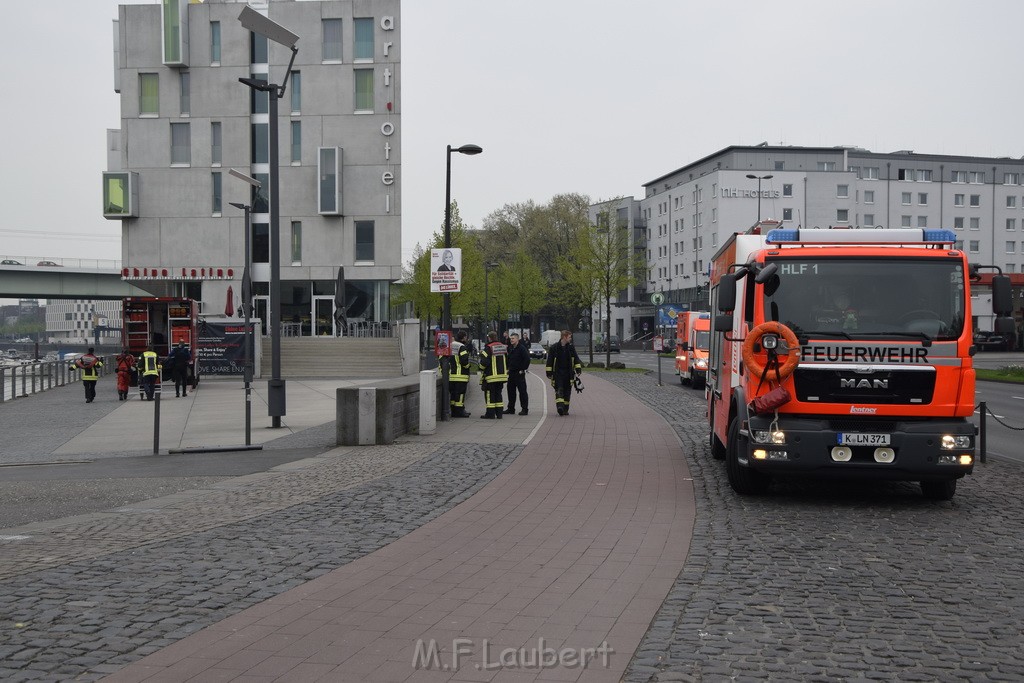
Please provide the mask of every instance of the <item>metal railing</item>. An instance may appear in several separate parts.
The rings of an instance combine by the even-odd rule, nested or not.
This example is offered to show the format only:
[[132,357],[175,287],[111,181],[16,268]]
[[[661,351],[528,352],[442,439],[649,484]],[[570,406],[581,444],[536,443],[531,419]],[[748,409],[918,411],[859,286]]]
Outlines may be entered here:
[[[26,397],[33,394],[81,381],[81,373],[65,360],[52,360],[50,361],[29,361],[18,364],[0,365],[0,404],[8,400]],[[100,377],[113,373],[114,356],[100,356],[103,365],[99,369]]]

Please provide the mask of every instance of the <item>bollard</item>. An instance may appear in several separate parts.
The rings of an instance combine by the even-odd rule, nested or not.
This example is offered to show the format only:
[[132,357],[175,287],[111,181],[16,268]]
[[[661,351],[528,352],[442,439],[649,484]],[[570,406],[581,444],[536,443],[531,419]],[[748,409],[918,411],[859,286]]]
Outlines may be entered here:
[[980,411],[980,438],[979,442],[980,456],[980,460],[983,464],[986,463],[986,419],[987,407],[986,402],[982,401],[979,405]]
[[431,435],[436,433],[437,399],[437,370],[424,370],[419,373],[419,435]]
[[153,453],[154,455],[159,454],[160,409],[161,389],[160,383],[157,382],[154,389],[154,430]]

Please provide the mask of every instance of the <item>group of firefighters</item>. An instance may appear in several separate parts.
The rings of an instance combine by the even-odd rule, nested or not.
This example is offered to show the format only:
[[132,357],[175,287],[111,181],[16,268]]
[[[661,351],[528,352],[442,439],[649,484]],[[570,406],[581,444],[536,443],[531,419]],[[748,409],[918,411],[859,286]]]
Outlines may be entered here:
[[[528,345],[521,342],[517,334],[510,334],[508,344],[498,340],[497,333],[491,330],[487,336],[487,342],[480,351],[478,365],[481,387],[484,392],[486,412],[480,419],[502,419],[503,414],[515,414],[515,405],[518,394],[521,409],[519,415],[529,415],[529,403],[526,382],[526,375],[530,360]],[[563,329],[559,342],[551,345],[547,352],[545,372],[554,389],[557,414],[563,416],[569,413],[571,393],[582,371],[582,363],[572,342],[572,332]],[[466,393],[470,374],[472,345],[468,342],[466,331],[460,331],[456,337],[456,343],[452,345],[449,373],[449,392],[452,417],[470,417],[465,407]],[[502,392],[506,382],[508,386],[508,408],[504,406]]]
[[[176,397],[186,396],[189,383],[189,365],[191,361],[191,353],[182,341],[172,349],[162,363],[151,345],[138,359],[126,349],[115,358],[117,380],[116,385],[119,402],[127,400],[130,387],[137,382],[143,400],[154,400],[157,386],[165,364],[169,367],[175,385]],[[80,372],[87,404],[93,402],[96,396],[96,384],[99,378],[99,370],[103,365],[102,360],[94,354],[94,348],[90,347],[87,352],[73,362],[72,367]]]

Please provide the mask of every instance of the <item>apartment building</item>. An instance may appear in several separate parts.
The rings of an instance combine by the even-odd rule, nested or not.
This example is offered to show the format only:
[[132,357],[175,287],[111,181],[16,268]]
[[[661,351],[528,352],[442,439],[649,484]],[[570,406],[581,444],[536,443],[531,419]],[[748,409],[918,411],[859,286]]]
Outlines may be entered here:
[[[232,203],[250,206],[249,234],[255,313],[267,331],[272,258],[280,267],[282,318],[295,334],[328,336],[338,333],[333,315],[337,290],[340,286],[350,322],[386,322],[391,283],[401,277],[400,0],[266,0],[259,2],[164,0],[158,5],[120,5],[114,25],[114,89],[121,99],[121,129],[108,131],[108,171],[103,174],[103,216],[122,223],[122,278],[164,295],[196,298],[204,315],[226,315],[239,309],[246,242],[246,214]],[[298,36],[295,54],[287,47],[243,28],[238,15],[248,6]],[[271,244],[270,127],[276,123],[278,142],[280,240]],[[276,122],[271,118],[270,93],[246,86],[239,78],[279,85]],[[261,183],[257,189],[228,173],[233,168]]]

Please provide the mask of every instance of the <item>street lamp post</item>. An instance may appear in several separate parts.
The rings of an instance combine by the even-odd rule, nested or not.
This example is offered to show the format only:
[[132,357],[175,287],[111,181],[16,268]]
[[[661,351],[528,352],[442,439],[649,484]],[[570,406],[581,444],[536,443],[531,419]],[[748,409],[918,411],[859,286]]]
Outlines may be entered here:
[[[483,151],[481,147],[473,144],[466,144],[454,149],[451,145],[447,145],[446,168],[446,192],[445,209],[444,248],[451,249],[451,156],[453,152],[469,155],[479,154]],[[450,370],[450,358],[445,355],[442,359],[442,385],[441,392],[442,410],[441,417],[442,421],[450,421],[450,403],[448,382]],[[443,295],[442,321],[441,326],[443,330],[451,330],[451,307],[450,292],[445,291]]]
[[[251,204],[230,202],[230,205],[243,210],[245,219],[244,262],[241,290],[242,305],[244,310],[244,323],[245,335],[243,361],[243,376],[245,391],[245,445],[251,445],[251,385],[253,377],[253,342],[251,326],[251,302],[252,298],[251,275]],[[229,174],[244,181],[254,188],[259,189],[261,182],[232,168]]]
[[751,179],[755,179],[758,181],[757,198],[757,220],[759,224],[761,220],[761,181],[773,178],[773,175],[768,175],[760,176],[752,174],[747,174],[745,178]]
[[270,300],[269,324],[271,336],[272,371],[268,386],[268,413],[272,419],[272,427],[281,428],[281,417],[286,414],[286,393],[285,382],[281,377],[281,298],[280,275],[280,226],[278,112],[278,100],[284,97],[288,78],[298,50],[296,46],[299,37],[246,5],[238,18],[242,27],[290,49],[292,54],[282,84],[278,85],[261,80],[248,78],[238,78],[240,82],[257,91],[268,93],[269,107],[269,134],[270,272],[269,294]]

